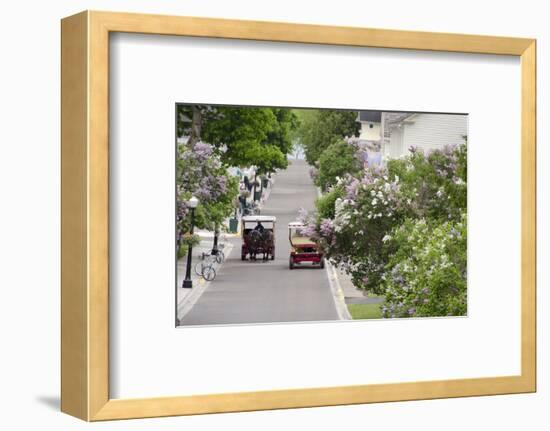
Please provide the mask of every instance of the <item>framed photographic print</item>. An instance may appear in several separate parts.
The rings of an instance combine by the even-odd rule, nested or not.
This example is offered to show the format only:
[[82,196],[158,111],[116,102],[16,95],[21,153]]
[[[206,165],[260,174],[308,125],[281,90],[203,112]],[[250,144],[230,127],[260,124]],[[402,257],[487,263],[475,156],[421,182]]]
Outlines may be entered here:
[[536,41],[529,39],[86,11],[62,20],[62,411],[87,421],[530,392],[536,391],[535,241]]

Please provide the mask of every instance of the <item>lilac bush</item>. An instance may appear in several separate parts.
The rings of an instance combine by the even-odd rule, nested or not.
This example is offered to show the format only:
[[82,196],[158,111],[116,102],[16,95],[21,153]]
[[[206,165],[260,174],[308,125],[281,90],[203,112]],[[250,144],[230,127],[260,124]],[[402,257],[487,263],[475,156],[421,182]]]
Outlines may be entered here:
[[455,146],[445,146],[441,149],[425,152],[417,148],[410,148],[410,155],[404,158],[391,160],[387,162],[388,170],[402,179],[402,195],[408,207],[406,216],[416,218],[428,218],[440,220],[458,220],[467,207],[467,149],[466,144]]
[[382,279],[385,296],[385,302],[381,309],[384,317],[447,316],[461,316],[466,314],[467,294],[466,284],[467,276],[467,233],[466,216],[464,212],[458,221],[447,221],[440,223],[431,223],[424,219],[408,219],[387,237],[385,247],[392,249]]
[[319,242],[332,262],[337,264],[350,274],[356,286],[370,290],[376,293],[381,292],[378,288],[382,267],[381,245],[384,234],[400,221],[403,204],[400,192],[400,180],[398,176],[390,176],[386,168],[376,167],[364,171],[361,178],[356,178],[350,175],[338,180],[336,187],[340,190],[340,196],[334,203],[334,218],[318,217],[310,222],[310,226],[316,230]]
[[[331,190],[317,202],[318,214],[307,216],[309,228],[323,248],[330,261],[344,269],[351,277],[355,286],[375,294],[386,295],[386,307],[394,306],[394,310],[384,309],[385,316],[403,316],[432,315],[420,304],[406,300],[412,277],[406,285],[391,281],[390,272],[395,271],[398,277],[415,276],[415,271],[406,274],[399,271],[410,267],[410,262],[404,262],[402,267],[397,260],[406,258],[400,251],[416,252],[415,246],[407,243],[409,236],[398,236],[399,228],[414,226],[426,234],[425,242],[433,238],[434,244],[442,238],[443,232],[461,231],[461,239],[455,243],[465,257],[466,227],[464,216],[466,212],[467,195],[466,144],[423,153],[420,149],[412,148],[408,156],[398,159],[391,159],[382,167],[375,166],[366,168],[358,175],[349,175],[339,178]],[[437,312],[459,314],[465,310],[465,294],[461,294],[460,284],[455,279],[451,293],[457,289],[455,298],[458,303],[447,308],[430,302],[429,307]],[[454,272],[458,266],[439,266],[438,261],[434,260],[434,265],[438,268],[437,277],[452,273],[462,280],[465,287],[465,271]],[[450,244],[454,239],[450,237],[441,244],[450,250]],[[428,253],[424,260],[436,259],[434,253]],[[418,277],[418,283],[430,281],[427,274],[422,282]]]
[[178,238],[189,232],[191,223],[187,202],[193,195],[199,199],[199,205],[196,210],[195,227],[213,230],[219,225],[231,214],[235,207],[235,201],[238,195],[238,180],[227,172],[213,146],[202,142],[198,142],[191,148],[181,143],[178,150],[176,191],[177,195],[176,209]]

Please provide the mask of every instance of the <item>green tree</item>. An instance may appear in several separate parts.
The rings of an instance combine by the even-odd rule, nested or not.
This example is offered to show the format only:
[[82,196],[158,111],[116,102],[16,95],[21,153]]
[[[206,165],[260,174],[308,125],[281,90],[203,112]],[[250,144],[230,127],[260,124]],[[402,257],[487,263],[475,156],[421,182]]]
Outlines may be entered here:
[[355,175],[359,173],[363,167],[361,162],[358,157],[354,148],[344,140],[338,140],[325,149],[320,156],[319,161],[319,170],[317,178],[317,183],[323,191],[336,184],[338,177],[342,178],[347,174]]
[[306,160],[312,165],[316,163],[325,149],[335,142],[340,140],[346,136],[350,137],[358,134],[360,129],[360,125],[357,121],[357,111],[329,110],[296,110],[300,123],[297,133],[298,138],[305,151]]
[[188,136],[191,145],[200,140],[215,146],[224,164],[234,166],[257,166],[266,173],[277,169],[286,168],[287,164],[286,154],[292,150],[292,132],[298,125],[297,117],[291,110],[280,108],[265,108],[195,105],[178,105],[178,124],[177,128],[178,136]]
[[[200,147],[203,152],[205,148],[201,141],[213,146],[210,158],[219,159],[220,165],[241,167],[253,165],[257,167],[256,174],[263,174],[287,167],[288,163],[286,154],[292,150],[292,134],[298,124],[297,116],[290,110],[282,108],[265,108],[198,105],[177,105],[177,137],[188,137],[185,147],[194,151]],[[197,211],[197,226],[211,229],[215,231],[213,251],[217,248],[219,226],[231,211],[238,184],[236,179],[227,176],[228,193],[221,194],[214,200],[203,204]],[[179,152],[189,159],[191,155]],[[202,161],[203,166],[208,166],[207,161]],[[219,175],[226,175],[221,170]]]
[[277,146],[284,155],[289,154],[293,149],[294,132],[299,128],[299,120],[297,115],[292,109],[284,108],[271,108],[272,111],[276,118],[276,122],[272,130],[267,135],[266,143]]

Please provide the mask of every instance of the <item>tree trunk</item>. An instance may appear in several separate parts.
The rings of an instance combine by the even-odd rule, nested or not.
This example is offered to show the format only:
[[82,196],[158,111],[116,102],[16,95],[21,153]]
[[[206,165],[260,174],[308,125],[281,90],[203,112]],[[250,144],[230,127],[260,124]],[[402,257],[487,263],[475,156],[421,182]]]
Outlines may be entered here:
[[201,140],[202,117],[202,113],[201,109],[196,105],[192,105],[192,121],[190,134],[189,139],[187,143],[188,147],[192,148],[195,144]]
[[260,201],[262,196],[263,196],[264,187],[263,183],[264,184],[263,178],[260,178],[260,184],[261,182],[260,191]]
[[211,251],[212,256],[213,255],[216,255],[218,251],[218,247],[219,231],[217,224],[215,227],[214,234],[213,247]]

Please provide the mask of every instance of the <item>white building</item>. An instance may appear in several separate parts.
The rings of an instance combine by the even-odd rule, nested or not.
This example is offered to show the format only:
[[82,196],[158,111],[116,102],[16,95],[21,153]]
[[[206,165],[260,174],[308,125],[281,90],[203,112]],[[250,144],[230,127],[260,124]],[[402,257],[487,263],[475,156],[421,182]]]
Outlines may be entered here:
[[381,127],[383,113],[380,111],[359,111],[358,117],[357,121],[361,123],[361,128],[359,138],[360,140],[367,141],[375,146],[379,145],[381,139],[381,135],[382,125]]
[[364,162],[365,166],[372,165],[379,165],[381,162],[381,146],[382,116],[384,114],[380,111],[359,111],[357,120],[361,125],[358,144],[364,151]]
[[440,149],[447,145],[457,145],[464,142],[464,138],[468,133],[468,116],[461,114],[441,114],[369,111],[359,111],[358,120],[361,124],[360,139],[367,141],[370,147],[379,149],[384,158],[395,158],[408,154],[410,146],[425,150]]
[[410,147],[415,147],[427,151],[431,149],[440,149],[448,145],[458,145],[464,142],[464,138],[468,133],[468,119],[467,115],[455,114],[435,114],[417,113],[391,119],[393,118],[384,115],[384,139],[382,145],[383,156],[393,158],[407,154]]

